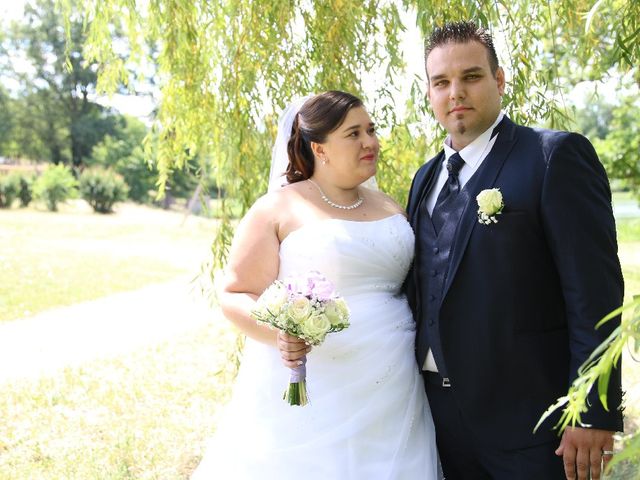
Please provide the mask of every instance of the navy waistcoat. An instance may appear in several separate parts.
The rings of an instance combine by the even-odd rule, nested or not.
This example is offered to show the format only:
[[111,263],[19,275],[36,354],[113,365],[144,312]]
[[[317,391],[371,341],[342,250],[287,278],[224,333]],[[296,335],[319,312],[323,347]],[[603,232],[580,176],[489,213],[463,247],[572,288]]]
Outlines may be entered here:
[[[417,223],[419,241],[416,246],[416,261],[419,280],[419,289],[418,294],[422,300],[421,316],[416,341],[417,357],[422,369],[429,348],[431,348],[440,374],[444,377],[448,377],[440,336],[440,309],[448,272],[450,271],[451,257],[458,228],[464,210],[470,200],[468,192],[473,191],[480,172],[484,168],[484,163],[474,174],[460,191],[450,207],[451,216],[455,221],[445,223],[437,235],[427,208],[427,201],[428,193],[423,196],[419,205]],[[440,173],[436,172],[433,177],[429,190],[433,188]]]

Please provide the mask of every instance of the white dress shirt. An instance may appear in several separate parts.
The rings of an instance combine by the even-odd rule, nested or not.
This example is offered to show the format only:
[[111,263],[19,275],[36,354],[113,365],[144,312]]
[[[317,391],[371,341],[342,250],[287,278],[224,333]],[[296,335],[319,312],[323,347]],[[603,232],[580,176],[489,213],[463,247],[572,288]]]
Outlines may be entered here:
[[[461,190],[482,164],[485,158],[487,157],[496,141],[497,135],[491,138],[491,135],[494,129],[500,122],[504,116],[504,112],[501,111],[492,125],[472,142],[458,152],[464,162],[458,176]],[[442,162],[442,167],[435,184],[429,193],[426,199],[429,215],[432,214],[439,193],[445,184],[448,178],[448,171],[446,167],[446,163],[451,155],[457,152],[451,146],[451,141],[448,135],[444,143],[444,151],[445,157]],[[430,348],[423,366],[423,370],[439,372],[432,352]]]

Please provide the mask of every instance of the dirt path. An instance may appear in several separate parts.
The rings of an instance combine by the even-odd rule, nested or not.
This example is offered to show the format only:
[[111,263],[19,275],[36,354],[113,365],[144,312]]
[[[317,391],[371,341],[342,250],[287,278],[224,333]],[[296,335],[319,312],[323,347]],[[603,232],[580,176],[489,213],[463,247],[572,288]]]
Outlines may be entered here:
[[91,301],[47,311],[30,318],[0,324],[0,383],[13,379],[32,378],[61,369],[66,366],[73,366],[97,358],[116,355],[167,339],[205,324],[217,316],[217,310],[209,306],[200,293],[189,283],[190,277],[181,277],[169,282],[145,287],[139,290],[116,294]]

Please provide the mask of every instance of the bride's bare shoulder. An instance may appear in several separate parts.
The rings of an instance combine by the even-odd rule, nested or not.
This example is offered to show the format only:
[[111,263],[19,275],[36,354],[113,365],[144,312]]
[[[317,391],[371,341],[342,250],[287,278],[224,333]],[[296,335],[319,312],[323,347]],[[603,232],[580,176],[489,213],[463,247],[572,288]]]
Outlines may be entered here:
[[258,199],[259,208],[280,210],[284,208],[286,209],[290,208],[291,202],[304,200],[307,195],[308,187],[305,189],[303,185],[299,182],[287,185],[275,190],[267,193]]
[[265,194],[259,197],[247,213],[247,215],[270,219],[273,223],[279,223],[280,219],[288,217],[291,211],[293,205],[304,200],[307,194],[303,186],[296,182]]
[[397,214],[399,213],[406,216],[405,209],[401,206],[389,195],[379,190],[365,189],[365,194],[369,199],[372,205],[374,205],[377,210],[383,211],[387,214]]

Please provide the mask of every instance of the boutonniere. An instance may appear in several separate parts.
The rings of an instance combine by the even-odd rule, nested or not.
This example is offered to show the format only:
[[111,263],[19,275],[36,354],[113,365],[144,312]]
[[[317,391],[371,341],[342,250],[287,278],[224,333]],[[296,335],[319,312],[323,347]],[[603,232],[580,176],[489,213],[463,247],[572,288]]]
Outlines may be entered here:
[[486,189],[480,192],[476,198],[478,205],[478,219],[479,223],[486,225],[499,222],[497,221],[496,216],[502,213],[504,206],[503,196],[498,188],[491,189]]

